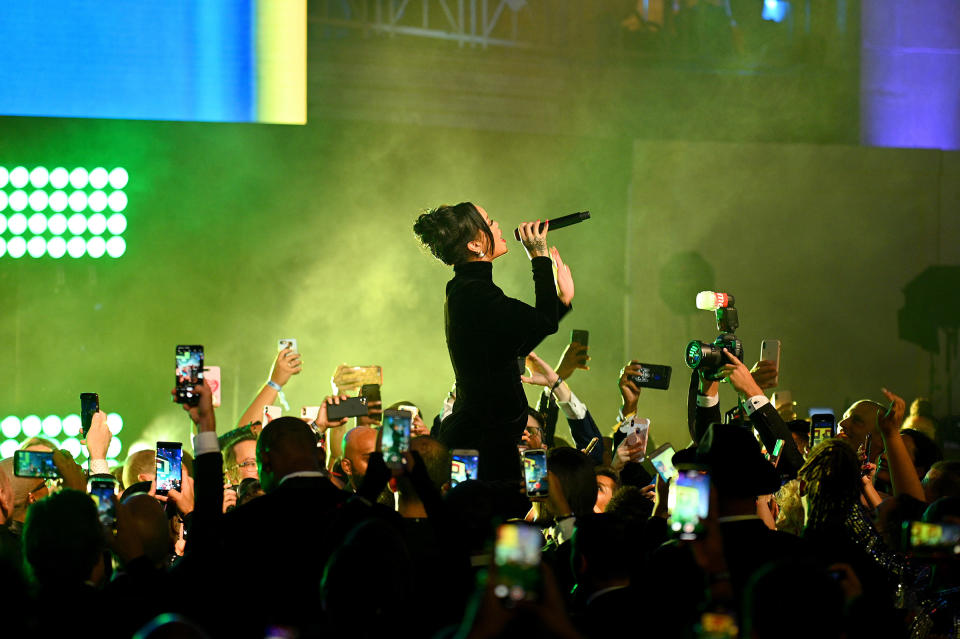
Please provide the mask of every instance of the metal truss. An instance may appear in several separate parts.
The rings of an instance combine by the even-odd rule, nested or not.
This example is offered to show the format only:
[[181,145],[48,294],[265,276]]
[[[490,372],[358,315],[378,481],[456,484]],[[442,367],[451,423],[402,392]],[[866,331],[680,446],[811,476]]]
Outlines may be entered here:
[[490,46],[521,48],[531,48],[535,43],[520,38],[518,34],[518,11],[527,5],[526,0],[319,0],[319,11],[311,11],[311,22],[338,28],[357,29],[365,35],[372,33],[421,37],[459,42],[460,47],[467,45],[486,48]]

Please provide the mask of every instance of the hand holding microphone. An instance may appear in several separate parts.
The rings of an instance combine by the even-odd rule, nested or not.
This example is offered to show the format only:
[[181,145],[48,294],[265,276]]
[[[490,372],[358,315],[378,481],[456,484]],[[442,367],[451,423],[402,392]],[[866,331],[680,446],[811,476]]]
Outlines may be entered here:
[[549,226],[549,221],[542,224],[539,219],[535,222],[529,222],[521,224],[516,230],[515,234],[522,244],[529,258],[549,256],[547,250],[546,237]]
[[[555,230],[579,223],[590,218],[590,211],[582,211],[542,222],[540,220],[536,221],[538,225],[537,230],[545,234],[548,226]],[[515,237],[518,241],[522,241],[521,233],[521,229],[532,225],[535,223],[527,223],[515,229]]]

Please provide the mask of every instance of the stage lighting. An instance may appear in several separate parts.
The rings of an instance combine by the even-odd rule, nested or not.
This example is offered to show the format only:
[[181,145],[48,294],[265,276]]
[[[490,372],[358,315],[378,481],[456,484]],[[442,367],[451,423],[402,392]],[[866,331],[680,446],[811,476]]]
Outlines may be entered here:
[[19,166],[10,171],[9,178],[10,183],[14,188],[21,189],[26,186],[29,181],[29,172],[24,166]]
[[28,205],[29,201],[26,192],[18,190],[9,195],[8,203],[10,208],[15,211],[23,211]]
[[58,167],[49,173],[49,184],[55,189],[63,189],[69,182],[69,173],[64,167]]
[[98,167],[89,172],[89,183],[92,188],[97,189],[101,189],[105,187],[109,178],[108,172],[102,167]]
[[33,192],[29,196],[28,201],[30,208],[34,211],[42,211],[47,207],[48,197],[45,191],[38,190]]
[[75,212],[79,212],[85,209],[87,205],[87,197],[85,192],[77,190],[70,194],[68,201],[71,210]]
[[116,189],[123,189],[126,185],[128,181],[128,173],[123,167],[117,167],[110,172],[109,179],[109,184]]
[[0,238],[0,257],[2,257],[6,252],[6,244],[5,240],[1,237]]
[[70,172],[69,180],[71,185],[76,189],[82,189],[86,187],[88,182],[88,175],[86,169],[81,167],[77,167]]
[[19,443],[15,440],[9,439],[0,444],[0,458],[4,458],[4,459],[12,457],[16,451],[19,447]]
[[28,224],[26,216],[21,213],[17,213],[10,216],[7,221],[7,226],[11,234],[16,235],[21,235],[26,231]]
[[5,187],[9,180],[9,174],[8,170],[4,167],[0,166],[0,188]]
[[123,427],[123,419],[119,414],[115,413],[109,413],[107,416],[107,424],[110,431],[113,435],[118,435],[121,431]]
[[28,220],[28,227],[31,233],[38,235],[42,235],[47,229],[48,224],[46,216],[41,213],[34,213]]
[[86,243],[82,237],[72,237],[67,243],[67,253],[73,258],[80,258],[85,254],[86,248]]
[[82,453],[82,446],[79,440],[74,437],[69,437],[59,444],[61,448],[68,451],[74,458],[80,457]]
[[115,236],[106,241],[106,250],[109,256],[113,258],[119,258],[125,253],[126,247],[125,240],[121,237]]
[[64,417],[62,421],[63,434],[69,437],[75,437],[81,433],[82,423],[79,415],[75,414],[71,414]]
[[27,243],[27,251],[31,257],[38,258],[43,256],[46,251],[46,242],[43,237],[33,236]]
[[67,248],[66,241],[60,236],[49,239],[47,243],[47,252],[52,258],[57,259],[62,258],[66,252]]
[[22,237],[18,236],[11,239],[7,242],[6,248],[8,255],[13,258],[18,259],[22,257],[26,252],[27,248],[26,240]]
[[42,166],[37,166],[30,172],[29,177],[30,183],[34,188],[41,189],[47,185],[49,178],[48,170]]
[[107,205],[107,195],[102,191],[96,191],[89,195],[87,202],[89,208],[94,211],[97,212],[103,211]]
[[67,224],[70,232],[74,235],[81,235],[87,230],[87,220],[84,215],[77,213],[70,216]]
[[42,420],[42,431],[44,435],[51,438],[55,438],[59,436],[62,430],[62,422],[59,416],[54,415],[50,415]]
[[7,219],[5,215],[1,214],[0,215],[0,235],[2,235],[5,231],[7,227]]
[[42,425],[41,419],[35,415],[28,415],[30,416],[24,417],[21,424],[23,435],[27,437],[35,437],[40,433]]
[[116,213],[107,218],[107,228],[112,235],[121,235],[127,228],[127,221],[125,216],[120,213]]
[[763,5],[762,14],[762,19],[778,23],[783,21],[789,14],[791,7],[790,2],[785,0],[765,0]]
[[64,191],[58,190],[49,195],[48,202],[48,207],[55,212],[62,212],[68,207],[68,197]]
[[0,423],[0,431],[6,438],[15,438],[19,436],[21,432],[21,420],[15,416],[7,416]]
[[108,204],[111,210],[118,212],[125,209],[128,201],[125,193],[121,191],[113,191],[108,198]]
[[106,250],[106,245],[105,241],[102,237],[98,236],[92,238],[86,242],[86,251],[89,256],[96,259],[102,257]]
[[121,440],[117,438],[112,438],[108,447],[107,457],[111,458],[115,458],[119,456],[121,452],[122,446]]
[[5,210],[8,205],[8,197],[5,191],[0,191],[0,211]]
[[56,235],[62,235],[67,229],[68,225],[67,218],[61,213],[56,213],[48,218],[47,223],[47,227],[51,234]]
[[104,215],[100,213],[95,213],[87,218],[87,225],[88,231],[94,235],[102,235],[106,229],[107,221]]

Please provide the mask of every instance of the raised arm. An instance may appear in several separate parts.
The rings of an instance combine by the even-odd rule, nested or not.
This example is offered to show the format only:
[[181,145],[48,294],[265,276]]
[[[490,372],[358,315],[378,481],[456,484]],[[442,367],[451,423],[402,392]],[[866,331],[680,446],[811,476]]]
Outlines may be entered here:
[[290,349],[285,349],[279,352],[271,370],[268,381],[262,387],[254,399],[244,412],[238,422],[237,427],[242,427],[252,422],[261,421],[264,407],[270,405],[277,399],[279,390],[290,380],[293,375],[299,374],[302,369],[300,354]]
[[905,403],[903,399],[884,388],[883,393],[891,403],[886,412],[878,415],[878,425],[884,444],[894,495],[906,494],[921,501],[927,501],[921,482],[909,453],[906,448],[901,436],[900,431],[905,412]]

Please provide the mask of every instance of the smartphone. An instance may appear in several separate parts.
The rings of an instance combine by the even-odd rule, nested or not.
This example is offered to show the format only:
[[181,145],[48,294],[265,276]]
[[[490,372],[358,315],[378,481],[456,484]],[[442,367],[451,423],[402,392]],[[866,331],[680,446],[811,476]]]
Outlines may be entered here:
[[772,454],[769,457],[769,461],[774,465],[772,466],[777,467],[782,453],[783,447],[785,444],[785,440],[781,439],[778,439],[775,444]]
[[583,346],[588,346],[589,340],[589,331],[585,330],[577,329],[573,329],[571,333],[570,343],[577,343]]
[[287,338],[278,340],[278,352],[289,348],[294,353],[299,353],[297,339],[293,338]]
[[640,364],[641,369],[639,375],[630,375],[629,379],[634,382],[637,386],[655,389],[666,390],[669,388],[670,380],[672,372],[672,367],[666,365],[644,364]]
[[97,393],[80,393],[81,413],[81,418],[82,438],[86,438],[92,423],[92,418],[95,413],[99,411],[99,397]]
[[419,409],[415,406],[411,405],[399,405],[397,410],[410,412],[411,416],[411,420],[415,420],[419,413]]
[[275,419],[276,419],[282,416],[282,408],[278,406],[269,405],[263,407],[263,413],[262,424],[265,426]]
[[53,461],[53,452],[43,451],[15,450],[14,455],[14,475],[20,477],[57,478],[61,477],[59,471]]
[[451,477],[450,476],[451,488],[465,481],[477,479],[479,456],[478,450],[472,449],[453,449],[452,454]]
[[117,483],[115,479],[110,479],[102,477],[97,477],[89,480],[88,485],[88,492],[97,506],[98,514],[101,524],[108,528],[114,528],[116,521],[116,504],[114,498],[117,492]]
[[775,363],[777,374],[773,381],[775,386],[779,383],[779,372],[781,348],[781,344],[780,340],[763,340],[761,343],[761,347],[760,360],[771,361]]
[[947,557],[960,554],[960,525],[954,524],[937,524],[915,521],[903,522],[905,550],[917,556],[932,557]]
[[365,398],[368,406],[374,402],[382,402],[380,384],[365,384],[361,386],[360,395]]
[[546,450],[540,449],[528,449],[523,452],[523,461],[524,477],[527,495],[531,498],[539,498],[546,497],[549,491],[548,486]]
[[541,587],[541,577],[540,568],[543,539],[539,529],[524,522],[502,524],[498,527],[494,552],[494,559],[497,569],[496,583],[493,590],[495,595],[508,606],[518,602],[537,600]]
[[362,396],[358,397],[351,397],[345,400],[341,400],[339,404],[327,405],[327,416],[330,421],[338,420],[347,417],[367,416],[368,412],[366,398]]
[[641,445],[642,455],[637,461],[641,462],[644,460],[650,425],[650,419],[634,416],[620,427],[621,432],[627,433],[627,445],[631,447]]
[[204,351],[202,345],[177,345],[176,350],[176,402],[189,405],[197,405],[199,401],[199,393],[193,388],[204,381],[203,372]]
[[301,408],[301,418],[309,423],[315,421],[318,416],[320,408],[319,406],[305,406]]
[[811,450],[824,440],[835,437],[836,433],[836,427],[834,415],[826,413],[811,415],[810,446]]
[[412,420],[409,412],[398,410],[384,410],[383,415],[383,421],[381,429],[381,450],[384,461],[389,468],[400,468],[403,464],[402,453],[409,451],[411,426]]
[[222,398],[221,395],[221,370],[219,366],[210,366],[204,368],[204,379],[207,385],[211,388],[212,394],[212,405],[215,407],[220,407]]
[[703,521],[708,517],[709,511],[710,487],[710,477],[705,468],[701,467],[682,465],[678,470],[678,474],[674,488],[669,493],[668,502],[670,514],[669,523],[672,530],[680,539],[696,539],[703,531]]
[[157,442],[156,455],[156,495],[166,495],[172,489],[179,491],[181,487],[182,469],[182,444],[178,442]]
[[672,461],[675,451],[670,443],[666,443],[655,450],[650,456],[650,460],[657,472],[665,482],[674,479],[678,476],[678,472]]

